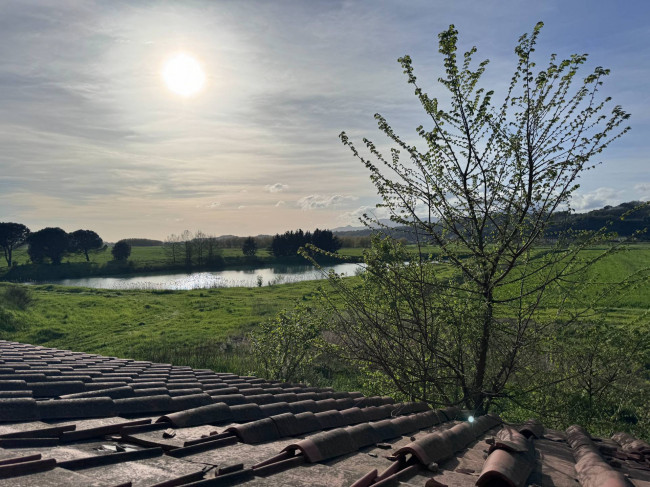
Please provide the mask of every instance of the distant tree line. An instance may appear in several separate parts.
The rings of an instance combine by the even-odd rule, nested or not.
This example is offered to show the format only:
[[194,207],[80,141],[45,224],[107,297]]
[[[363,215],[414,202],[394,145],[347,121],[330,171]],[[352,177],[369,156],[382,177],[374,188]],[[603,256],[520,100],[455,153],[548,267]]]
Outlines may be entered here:
[[283,234],[276,234],[273,238],[271,244],[271,251],[274,256],[278,257],[293,256],[297,255],[298,250],[307,244],[311,244],[327,252],[336,252],[342,247],[342,242],[335,236],[331,230],[323,230],[317,229],[313,232],[305,232],[301,229],[294,231],[288,231]]
[[646,229],[650,228],[650,206],[646,203],[639,201],[632,201],[613,206],[609,206],[584,213],[575,213],[559,212],[553,220],[546,234],[550,237],[557,233],[570,229],[575,232],[584,231],[597,231],[605,227],[611,232],[621,237],[636,236],[637,240],[650,241],[650,234]]
[[32,233],[29,228],[23,224],[10,222],[0,222],[0,247],[3,251],[6,262],[9,267],[15,264],[13,260],[13,251],[26,244],[28,247],[27,251],[32,263],[42,263],[49,259],[54,264],[59,264],[64,256],[68,254],[81,253],[85,256],[86,261],[90,261],[89,251],[105,249],[106,247],[103,241],[95,231],[82,229],[69,233],[58,227],[48,227]]
[[371,237],[369,236],[336,235],[336,236],[340,241],[342,245],[341,248],[370,248],[371,244]]
[[[582,213],[559,211],[553,215],[542,240],[552,240],[560,233],[569,230],[576,232],[585,231],[597,231],[605,227],[612,233],[621,238],[632,237],[642,241],[650,241],[650,232],[645,230],[650,228],[650,206],[648,202],[630,201],[614,206],[608,206]],[[356,230],[337,232],[337,236],[343,243],[343,247],[369,247],[370,236],[377,233],[379,229],[369,228]],[[416,243],[423,235],[414,233],[408,226],[396,226],[381,229],[382,233],[407,243]],[[498,221],[500,216],[495,214],[494,219]]]
[[163,243],[163,248],[169,264],[181,264],[187,267],[200,266],[198,267],[207,266],[221,265],[223,261],[219,244],[218,239],[214,236],[206,234],[200,230],[193,234],[188,229],[179,234],[170,234]]
[[253,237],[243,237],[230,235],[226,235],[217,237],[218,247],[226,249],[226,248],[231,249],[242,248],[246,240],[250,238],[254,239],[258,249],[271,247],[270,246],[272,239],[271,235],[260,235]]
[[127,243],[131,246],[142,247],[154,247],[163,245],[163,241],[159,240],[143,238],[128,238],[121,240]]

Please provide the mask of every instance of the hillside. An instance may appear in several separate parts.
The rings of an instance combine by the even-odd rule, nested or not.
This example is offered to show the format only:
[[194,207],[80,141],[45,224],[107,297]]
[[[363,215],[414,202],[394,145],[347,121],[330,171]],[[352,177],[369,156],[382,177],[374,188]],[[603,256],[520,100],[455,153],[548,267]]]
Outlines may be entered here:
[[[583,213],[558,212],[554,219],[554,223],[546,230],[549,235],[568,229],[579,231],[596,231],[607,226],[611,232],[615,232],[620,237],[629,237],[636,234],[637,240],[650,241],[650,233],[646,231],[650,224],[650,206],[647,202],[632,201],[613,206],[609,206]],[[366,228],[355,228],[350,230],[334,231],[338,237],[357,237],[368,236],[377,230]],[[411,241],[409,228],[405,227],[395,227],[387,229],[388,233],[398,238],[404,238]]]

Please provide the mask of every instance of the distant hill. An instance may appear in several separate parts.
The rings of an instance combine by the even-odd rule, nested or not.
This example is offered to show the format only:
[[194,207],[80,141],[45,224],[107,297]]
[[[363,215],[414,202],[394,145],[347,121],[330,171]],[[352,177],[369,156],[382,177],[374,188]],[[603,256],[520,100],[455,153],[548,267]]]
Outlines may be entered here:
[[[576,213],[558,212],[547,232],[548,235],[564,230],[570,229],[578,231],[596,231],[606,226],[621,237],[628,237],[638,232],[642,232],[636,237],[640,240],[650,241],[650,231],[643,231],[650,228],[650,205],[639,201],[630,201],[614,206],[609,206],[583,213]],[[360,237],[372,235],[376,230],[364,227],[353,227],[349,226],[333,230],[337,237]],[[410,241],[408,227],[395,227],[388,230],[388,233],[398,238],[405,238]]]
[[647,230],[650,226],[650,205],[639,201],[630,201],[614,206],[609,206],[583,213],[576,213],[568,215],[564,213],[558,213],[555,224],[549,228],[549,232],[556,232],[568,228],[578,231],[595,231],[607,226],[609,231],[617,233],[621,237],[628,237],[638,232],[643,232],[638,235],[638,240],[650,241],[650,235]]

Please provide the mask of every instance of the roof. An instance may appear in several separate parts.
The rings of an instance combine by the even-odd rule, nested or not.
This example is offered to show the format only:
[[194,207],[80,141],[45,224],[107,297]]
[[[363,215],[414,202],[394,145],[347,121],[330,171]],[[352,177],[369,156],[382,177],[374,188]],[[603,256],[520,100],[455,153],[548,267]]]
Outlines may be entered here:
[[413,486],[548,486],[650,486],[650,445],[621,432],[609,439],[593,438],[577,425],[565,431],[548,430],[534,419],[522,425],[505,425],[497,416],[487,415],[470,422],[467,413],[457,408],[433,410],[423,403],[395,403],[390,397],[366,397],[359,393],[350,393],[178,366],[67,351],[0,340],[0,485],[25,486],[224,486],[229,485],[355,487],[396,485]]

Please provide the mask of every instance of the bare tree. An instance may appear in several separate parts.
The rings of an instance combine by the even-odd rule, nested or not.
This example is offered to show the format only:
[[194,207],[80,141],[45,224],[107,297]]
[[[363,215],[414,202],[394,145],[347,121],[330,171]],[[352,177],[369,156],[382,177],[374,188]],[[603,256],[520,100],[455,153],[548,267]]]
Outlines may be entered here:
[[163,244],[163,249],[169,261],[173,264],[175,264],[180,261],[181,257],[182,250],[181,237],[175,234],[170,234],[165,240]]
[[208,237],[205,233],[200,230],[198,230],[195,234],[193,239],[194,251],[198,265],[201,266],[205,263],[204,258],[207,251],[207,241]]
[[193,262],[194,247],[193,242],[193,236],[189,230],[184,230],[180,237],[180,242],[181,242],[184,255],[184,259],[186,267],[191,267]]

